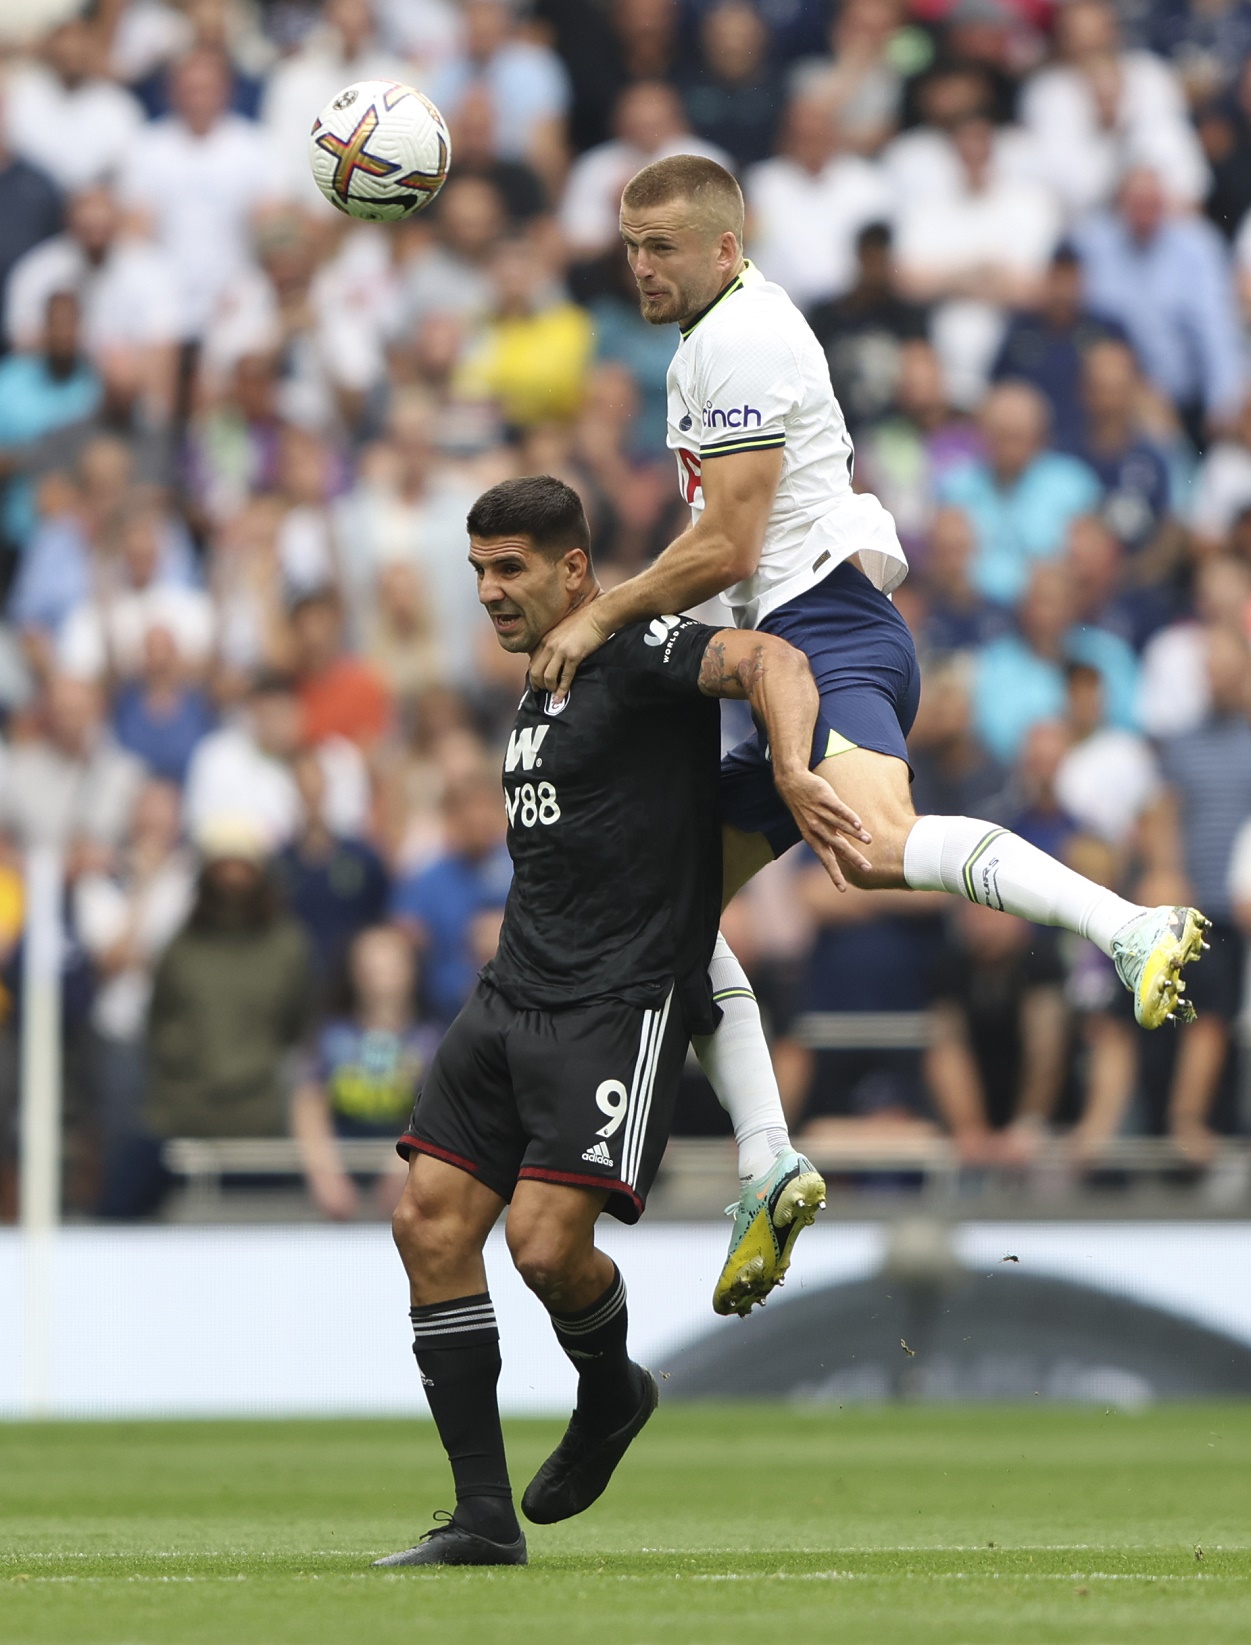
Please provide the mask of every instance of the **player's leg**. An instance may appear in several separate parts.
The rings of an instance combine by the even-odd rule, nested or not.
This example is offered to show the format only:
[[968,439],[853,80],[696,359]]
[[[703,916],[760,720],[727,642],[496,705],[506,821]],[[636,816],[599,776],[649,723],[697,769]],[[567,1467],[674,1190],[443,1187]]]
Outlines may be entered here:
[[535,1522],[550,1523],[582,1511],[600,1495],[628,1446],[650,1417],[658,1396],[653,1377],[628,1357],[626,1288],[614,1264],[594,1246],[594,1222],[603,1209],[625,1223],[639,1219],[667,1141],[689,1038],[681,1002],[674,989],[661,1004],[645,1010],[614,1000],[552,1013],[528,1012],[509,1040],[509,1064],[529,1140],[508,1220],[508,1238],[517,1268],[548,1308],[558,1340],[579,1374],[577,1404],[563,1439],[522,1496],[523,1510]]
[[408,1177],[393,1219],[394,1237],[409,1280],[414,1352],[429,1406],[451,1465],[456,1493],[456,1511],[413,1547],[376,1563],[385,1565],[524,1564],[527,1551],[513,1505],[496,1394],[501,1365],[499,1337],[482,1259],[484,1241],[512,1193],[524,1144],[501,1048],[510,1013],[484,984],[448,1031],[432,1066],[400,1147],[409,1159]]
[[625,1282],[614,1262],[594,1245],[594,1226],[607,1198],[607,1192],[536,1180],[520,1182],[507,1221],[508,1242],[518,1273],[547,1309],[558,1341],[578,1375],[576,1406],[562,1442],[528,1486],[521,1503],[528,1518],[537,1523],[553,1523],[584,1511],[602,1494],[622,1456],[655,1410],[658,1389],[648,1370],[630,1360],[627,1348],[628,1318]]
[[1148,909],[1130,902],[1065,865],[1009,831],[977,818],[914,815],[904,760],[857,746],[826,759],[816,769],[859,814],[873,838],[871,874],[849,870],[849,877],[865,888],[901,888],[947,892],[1040,924],[1061,926],[1090,940],[1115,961],[1119,975],[1134,996],[1136,1017],[1143,1026],[1155,1028],[1174,1012],[1187,1016],[1180,971],[1200,954],[1206,921],[1197,910],[1171,907]]

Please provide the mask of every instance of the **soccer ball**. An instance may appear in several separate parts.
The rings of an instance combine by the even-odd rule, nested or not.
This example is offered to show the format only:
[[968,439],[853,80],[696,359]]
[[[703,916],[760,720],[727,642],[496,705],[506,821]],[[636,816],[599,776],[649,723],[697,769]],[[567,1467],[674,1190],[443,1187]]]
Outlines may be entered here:
[[313,124],[309,147],[311,169],[319,189],[334,206],[352,217],[369,220],[396,220],[412,216],[432,203],[447,177],[451,151],[448,129],[436,105],[410,86],[383,80],[364,80],[346,87],[324,108]]

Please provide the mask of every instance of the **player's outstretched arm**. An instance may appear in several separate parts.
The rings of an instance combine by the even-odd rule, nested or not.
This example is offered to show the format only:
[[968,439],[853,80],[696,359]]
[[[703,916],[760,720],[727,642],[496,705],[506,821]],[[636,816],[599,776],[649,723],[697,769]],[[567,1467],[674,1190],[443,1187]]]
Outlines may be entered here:
[[532,658],[530,674],[532,685],[558,699],[567,693],[580,663],[614,633],[633,622],[686,611],[753,574],[757,566],[782,469],[783,451],[776,448],[706,459],[702,472],[704,507],[699,519],[670,544],[648,568],[576,611],[549,632]]
[[819,697],[806,657],[780,638],[755,631],[727,629],[713,634],[703,655],[698,686],[706,696],[746,699],[766,730],[776,786],[804,836],[839,890],[846,890],[843,862],[867,873],[872,865],[852,841],[872,842],[856,813],[837,796],[829,785],[809,769]]

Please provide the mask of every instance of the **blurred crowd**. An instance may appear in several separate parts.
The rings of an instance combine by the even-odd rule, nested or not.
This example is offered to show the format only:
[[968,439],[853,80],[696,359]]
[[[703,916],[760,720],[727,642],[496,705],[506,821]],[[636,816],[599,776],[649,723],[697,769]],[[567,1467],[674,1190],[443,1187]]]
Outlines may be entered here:
[[[1141,902],[1196,901],[1215,921],[1212,950],[1195,973],[1196,1026],[1143,1038],[1107,961],[1090,945],[924,894],[838,894],[798,852],[770,868],[727,913],[726,930],[758,985],[794,1126],[810,1135],[950,1132],[970,1165],[1025,1169],[1047,1133],[1062,1131],[1077,1169],[1122,1130],[1171,1135],[1200,1168],[1239,1116],[1244,933],[1251,931],[1251,2],[1240,0],[297,0],[97,0],[24,37],[1,19],[0,160],[0,959],[0,1215],[12,1212],[26,850],[51,843],[66,860],[65,1054],[69,1202],[80,1211],[140,1216],[161,1202],[164,1137],[296,1135],[318,1206],[345,1218],[371,1193],[342,1168],[336,1138],[394,1134],[444,1028],[494,947],[509,878],[497,762],[525,666],[497,649],[465,563],[464,515],[481,488],[513,473],[556,472],[585,497],[603,581],[629,576],[679,531],[685,512],[665,444],[664,381],[676,337],[642,322],[615,226],[621,185],[648,160],[694,150],[733,167],[748,199],[748,253],[810,316],[857,445],[856,481],[892,509],[914,569],[896,598],[922,653],[926,689],[912,744],[917,808],[992,817]],[[404,225],[356,224],[328,207],[307,172],[311,119],[348,82],[372,76],[415,82],[441,107],[453,136],[452,176],[432,210]],[[720,1129],[709,1095],[692,1085],[679,1129]]]

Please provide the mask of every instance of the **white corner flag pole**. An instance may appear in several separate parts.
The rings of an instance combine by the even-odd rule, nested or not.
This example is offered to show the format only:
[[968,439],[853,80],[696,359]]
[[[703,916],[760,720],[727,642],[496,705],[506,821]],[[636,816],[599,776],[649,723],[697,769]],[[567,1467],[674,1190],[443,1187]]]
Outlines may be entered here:
[[26,900],[21,1032],[20,1202],[25,1254],[24,1405],[27,1416],[36,1417],[50,1412],[53,1396],[53,1321],[55,1238],[61,1207],[61,999],[63,865],[59,849],[44,845],[29,849],[24,867]]

